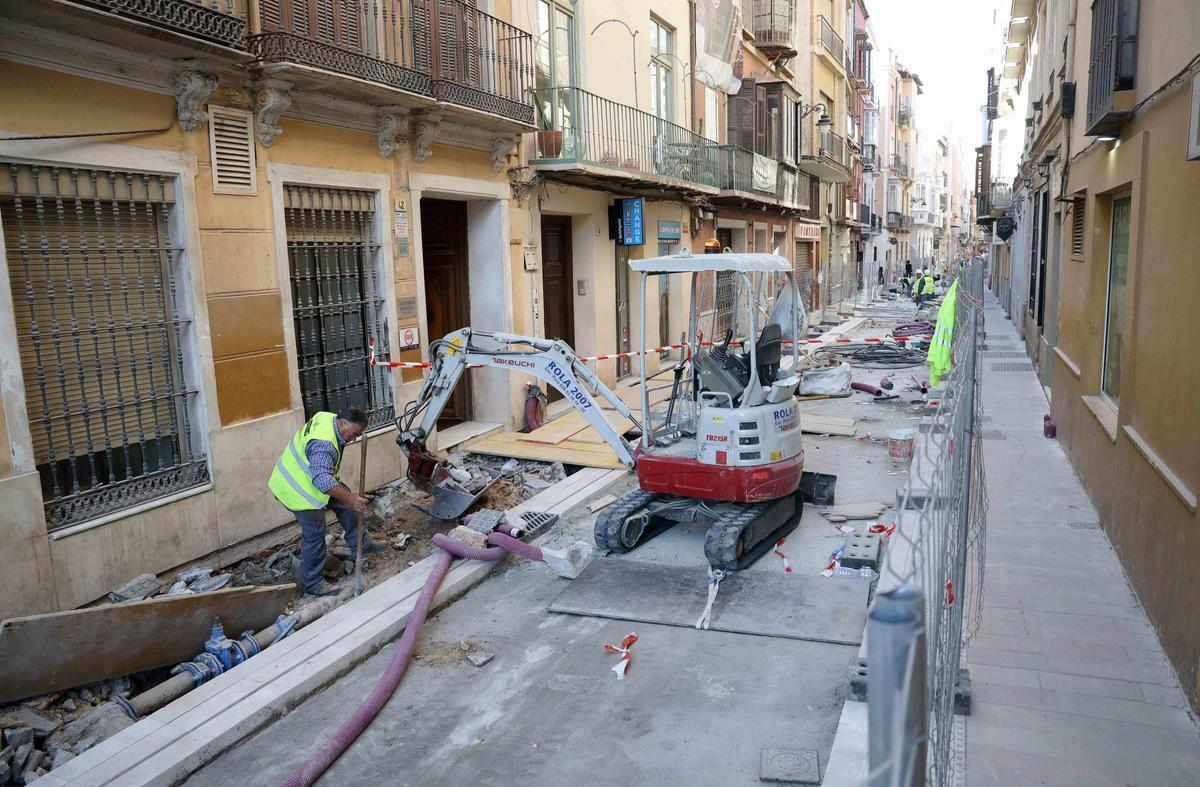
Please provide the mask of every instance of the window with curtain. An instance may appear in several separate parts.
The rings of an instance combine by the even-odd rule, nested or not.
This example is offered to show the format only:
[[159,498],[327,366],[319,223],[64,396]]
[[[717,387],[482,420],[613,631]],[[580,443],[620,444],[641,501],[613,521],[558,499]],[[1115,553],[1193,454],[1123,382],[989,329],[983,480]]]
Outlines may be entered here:
[[575,63],[575,40],[574,17],[571,3],[548,0],[537,0],[536,10],[535,71],[535,85],[540,124],[546,129],[561,129],[571,126],[572,113],[569,89],[574,85]]
[[651,113],[661,119],[669,121],[673,118],[672,106],[673,102],[672,69],[672,30],[661,21],[651,17],[651,54],[650,69],[651,91]]

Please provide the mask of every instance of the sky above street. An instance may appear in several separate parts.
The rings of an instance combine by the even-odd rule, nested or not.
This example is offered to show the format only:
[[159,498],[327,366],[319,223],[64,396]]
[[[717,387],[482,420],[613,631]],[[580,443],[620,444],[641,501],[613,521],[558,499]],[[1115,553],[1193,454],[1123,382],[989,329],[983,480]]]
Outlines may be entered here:
[[984,103],[986,88],[986,70],[998,60],[1001,30],[993,20],[998,18],[1006,22],[1009,3],[1004,0],[865,0],[873,30],[884,46],[895,51],[901,64],[918,73],[924,84],[923,93],[917,104],[917,127],[927,139],[945,133],[958,138],[964,154],[980,144],[980,106]]

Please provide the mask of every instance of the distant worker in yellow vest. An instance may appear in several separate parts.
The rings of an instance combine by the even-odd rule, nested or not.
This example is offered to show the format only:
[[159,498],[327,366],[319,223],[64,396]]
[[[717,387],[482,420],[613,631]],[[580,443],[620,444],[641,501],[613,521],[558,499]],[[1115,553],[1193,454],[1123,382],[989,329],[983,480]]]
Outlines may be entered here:
[[[367,427],[367,417],[361,409],[352,406],[337,412],[316,412],[291,439],[276,463],[268,484],[276,499],[293,514],[301,529],[302,578],[305,592],[315,596],[335,596],[339,591],[322,580],[327,557],[325,537],[325,510],[332,509],[341,525],[353,559],[360,559],[355,553],[360,513],[366,510],[370,497],[354,492],[339,481],[337,475],[345,445],[359,437]],[[365,556],[384,549],[384,545],[370,542],[364,538],[363,551]]]
[[917,293],[916,298],[917,309],[920,309],[924,302],[933,298],[936,290],[936,282],[933,276],[927,271],[922,271],[920,278],[918,278],[914,286],[914,292]]

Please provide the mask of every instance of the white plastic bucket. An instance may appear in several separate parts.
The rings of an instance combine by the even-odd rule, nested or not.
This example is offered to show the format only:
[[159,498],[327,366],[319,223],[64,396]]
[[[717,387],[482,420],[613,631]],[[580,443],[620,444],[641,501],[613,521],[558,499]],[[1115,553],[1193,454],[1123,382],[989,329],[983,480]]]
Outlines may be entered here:
[[890,431],[888,435],[888,451],[891,461],[898,464],[908,463],[913,457],[916,430],[907,428],[898,428]]

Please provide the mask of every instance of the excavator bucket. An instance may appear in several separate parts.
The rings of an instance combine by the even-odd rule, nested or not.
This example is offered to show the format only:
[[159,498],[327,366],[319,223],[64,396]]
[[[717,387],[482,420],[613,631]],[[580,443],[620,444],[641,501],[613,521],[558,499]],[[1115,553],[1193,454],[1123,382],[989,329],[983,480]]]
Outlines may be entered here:
[[501,476],[497,474],[475,493],[469,491],[452,478],[448,476],[428,490],[435,498],[430,510],[431,515],[443,520],[457,520],[467,512],[478,500],[484,496],[491,487]]
[[413,443],[403,443],[401,447],[408,461],[407,478],[419,488],[425,491],[431,491],[450,477],[446,465],[434,455],[426,452],[423,447]]

